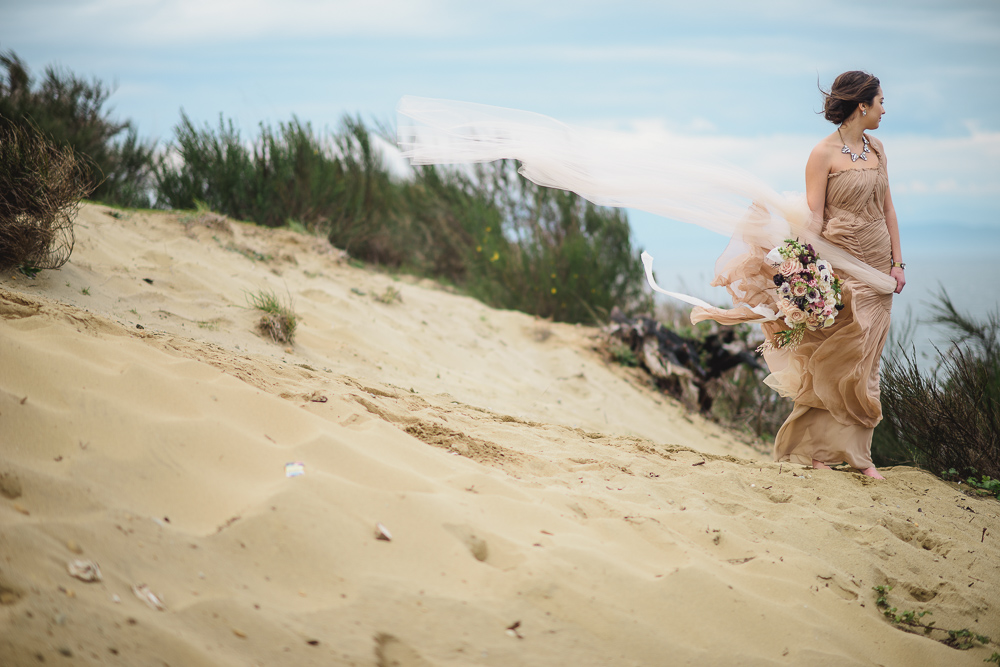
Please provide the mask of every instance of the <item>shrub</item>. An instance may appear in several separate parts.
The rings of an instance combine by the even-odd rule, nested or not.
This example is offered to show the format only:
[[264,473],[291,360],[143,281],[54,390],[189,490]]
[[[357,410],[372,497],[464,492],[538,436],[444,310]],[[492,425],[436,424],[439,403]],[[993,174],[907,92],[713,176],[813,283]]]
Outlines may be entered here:
[[438,211],[439,220],[453,219],[452,224],[438,222],[440,242],[465,254],[459,277],[470,294],[493,306],[513,309],[564,322],[591,322],[606,320],[615,304],[628,311],[649,310],[653,303],[650,295],[644,291],[645,282],[639,256],[642,251],[632,248],[629,223],[623,210],[596,206],[571,192],[541,187],[519,175],[513,162],[502,161],[476,166],[471,175],[463,172],[440,172],[433,168],[420,169],[413,187],[436,194],[438,202],[424,210]]
[[20,267],[24,272],[32,274],[38,270],[59,268],[69,259],[74,243],[72,219],[80,201],[90,190],[85,184],[85,170],[71,148],[54,146],[35,131],[13,125],[0,129],[0,272]]
[[754,368],[747,363],[726,371],[721,377],[709,382],[708,393],[712,399],[710,415],[722,424],[748,434],[761,443],[772,444],[778,431],[793,409],[793,401],[780,395],[762,382],[769,373],[765,370]]
[[946,328],[951,334],[950,346],[938,352],[938,365],[930,371],[921,371],[916,362],[916,352],[901,345],[889,352],[884,360],[881,379],[883,422],[877,427],[873,444],[873,454],[884,463],[914,462],[937,474],[950,470],[964,477],[979,474],[995,479],[1000,478],[1000,314],[993,312],[982,322],[959,313],[943,289],[932,307],[932,323]]
[[52,67],[46,68],[43,80],[36,86],[27,67],[13,51],[0,54],[0,63],[7,72],[6,81],[0,81],[0,126],[7,127],[33,128],[59,147],[71,147],[76,153],[88,157],[79,163],[92,197],[109,203],[126,206],[150,206],[151,170],[155,142],[142,142],[131,122],[113,120],[105,105],[113,90],[98,80],[87,81],[67,71]]
[[[759,326],[746,324],[724,326],[710,322],[692,326],[690,322],[690,307],[681,308],[674,305],[660,308],[660,314],[678,334],[696,339],[702,344],[702,364],[711,367],[715,357],[739,350],[742,363],[727,368],[722,373],[708,381],[704,391],[705,397],[701,402],[711,405],[707,414],[721,424],[749,435],[757,445],[770,448],[778,431],[793,409],[793,400],[780,395],[763,382],[769,372],[755,351],[762,337]],[[747,363],[748,359],[753,359],[755,363]]]
[[613,341],[609,347],[609,350],[613,360],[622,365],[628,367],[637,367],[639,364],[639,359],[629,346],[621,342]]
[[310,125],[295,118],[273,129],[262,124],[257,138],[245,141],[235,124],[220,117],[218,127],[196,127],[184,112],[175,130],[177,141],[171,152],[159,161],[155,175],[159,203],[171,208],[192,209],[200,200],[209,208],[237,219],[247,220],[270,227],[280,227],[293,222],[328,237],[333,244],[362,259],[392,266],[403,264],[412,240],[399,237],[392,212],[396,191],[363,123],[349,117],[343,119],[340,132],[323,138],[316,134]]
[[290,303],[285,305],[273,292],[262,290],[248,296],[248,301],[251,306],[263,313],[258,323],[258,329],[274,341],[280,343],[289,343],[293,341],[297,325],[297,318]]
[[259,136],[247,142],[233,123],[220,117],[218,127],[196,127],[184,112],[175,130],[176,143],[154,161],[155,143],[141,141],[132,122],[113,119],[105,106],[113,90],[98,80],[87,81],[67,71],[49,67],[36,87],[25,64],[11,51],[0,56],[8,75],[0,88],[0,126],[34,127],[59,146],[70,146],[84,159],[79,167],[95,199],[126,206],[150,206],[154,193],[157,206],[192,210],[199,203],[232,217],[272,227],[295,224],[323,235],[357,259],[448,281],[491,305],[569,322],[601,320],[615,304],[628,310],[651,306],[651,297],[645,293],[639,254],[631,245],[629,225],[624,211],[595,206],[574,194],[542,188],[519,176],[511,161],[482,166],[472,173],[416,168],[413,179],[401,182],[392,179],[376,146],[377,139],[358,118],[345,117],[337,132],[322,137],[296,118],[273,129],[261,124]]
[[174,208],[192,209],[199,201],[226,215],[274,227],[292,222],[322,234],[356,258],[384,266],[446,280],[492,306],[514,309],[567,322],[593,321],[607,314],[614,305],[648,304],[638,253],[631,248],[629,223],[623,211],[595,206],[572,193],[542,188],[519,176],[510,161],[479,166],[470,173],[429,167],[417,168],[411,180],[392,179],[375,144],[376,138],[359,119],[345,117],[338,132],[322,137],[296,119],[273,130],[261,124],[259,137],[246,142],[232,121],[197,128],[183,112],[173,155],[165,156],[155,169],[159,202]]

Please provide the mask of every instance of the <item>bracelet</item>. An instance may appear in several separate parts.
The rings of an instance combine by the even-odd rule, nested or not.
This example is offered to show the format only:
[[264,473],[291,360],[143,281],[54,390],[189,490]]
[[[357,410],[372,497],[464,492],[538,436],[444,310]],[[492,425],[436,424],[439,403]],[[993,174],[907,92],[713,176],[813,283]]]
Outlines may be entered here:
[[897,267],[901,268],[905,270],[905,263],[903,262],[897,262],[893,261],[892,263],[892,267]]

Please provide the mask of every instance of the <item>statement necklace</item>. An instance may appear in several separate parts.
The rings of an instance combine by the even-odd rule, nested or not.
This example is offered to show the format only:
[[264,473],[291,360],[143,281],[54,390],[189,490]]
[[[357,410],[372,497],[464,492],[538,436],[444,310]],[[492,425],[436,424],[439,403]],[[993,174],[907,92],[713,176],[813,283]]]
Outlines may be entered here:
[[[867,153],[869,153],[869,142],[866,136],[863,133],[862,137],[863,141],[863,149],[857,154],[853,153],[848,146],[845,140],[842,150],[841,149],[842,154],[849,154],[853,163],[859,158],[867,162]],[[838,128],[838,134],[843,142],[843,139],[840,128]]]

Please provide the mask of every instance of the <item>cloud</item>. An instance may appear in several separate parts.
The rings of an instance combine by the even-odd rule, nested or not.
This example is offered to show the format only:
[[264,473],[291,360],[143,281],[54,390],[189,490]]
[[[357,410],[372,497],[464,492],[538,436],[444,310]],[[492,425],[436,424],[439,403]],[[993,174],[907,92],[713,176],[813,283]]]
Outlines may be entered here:
[[[879,41],[904,35],[936,43],[982,44],[995,45],[1000,38],[1000,11],[995,0],[953,0],[945,4],[938,0],[882,0],[876,4],[868,0],[841,0],[836,3],[804,3],[799,0],[765,0],[754,2],[743,0],[709,0],[705,2],[623,0],[614,4],[603,0],[558,0],[540,3],[535,0],[505,0],[505,14],[564,22],[581,19],[602,19],[607,24],[631,24],[637,34],[650,26],[677,26],[701,28],[695,35],[707,31],[731,34],[734,40],[749,37],[759,40],[762,35],[815,33],[817,25],[832,40],[855,38],[862,34],[878,35]],[[482,14],[495,13],[492,5],[484,2]]]
[[670,46],[658,45],[638,45],[631,43],[596,45],[578,45],[571,43],[539,45],[515,45],[493,48],[474,48],[443,49],[436,52],[436,59],[443,60],[459,58],[479,62],[511,63],[515,62],[560,63],[584,65],[620,65],[639,64],[645,67],[654,67],[666,65],[681,66],[687,69],[712,68],[743,68],[791,75],[804,73],[815,74],[817,61],[802,58],[800,53],[792,51],[760,50],[756,48],[743,50],[732,48],[678,44]]
[[920,195],[956,195],[973,198],[997,197],[1000,193],[1000,131],[982,131],[976,123],[967,122],[965,136],[948,137],[905,135],[885,138],[889,161],[890,180],[894,193]]
[[[96,0],[76,3],[45,0],[12,7],[6,20],[35,39],[52,39],[53,30],[75,35],[87,30],[105,36],[112,34],[117,41],[138,44],[181,44],[194,42],[243,40],[261,37],[297,37],[378,36],[445,33],[454,27],[453,18],[462,12],[447,11],[449,0],[284,0],[280,2],[273,0]],[[58,12],[63,18],[56,22],[51,21],[53,12]]]
[[[953,137],[879,133],[887,152],[891,187],[894,195],[967,197],[972,198],[994,198],[1000,194],[1000,131],[988,131],[967,120],[964,133]],[[642,118],[619,122],[608,122],[607,126],[622,127],[625,140],[638,146],[659,146],[674,153],[727,162],[753,174],[779,191],[802,191],[804,187],[804,166],[809,153],[820,137],[808,134],[764,134],[756,136],[735,136],[670,123],[661,118]]]
[[[793,35],[806,44],[813,42],[819,25],[832,43],[842,33],[854,34],[862,26],[865,31],[891,36],[904,35],[927,42],[995,45],[1000,38],[1000,13],[994,0],[960,0],[944,5],[934,0],[895,0],[874,5],[863,0],[850,0],[828,6],[782,0],[748,3],[743,0],[714,0],[708,3],[646,2],[635,0],[612,3],[590,0],[556,0],[540,3],[535,0],[507,0],[502,6],[453,0],[40,0],[7,3],[4,20],[11,32],[39,39],[59,31],[64,39],[88,31],[132,44],[164,43],[183,44],[212,40],[226,42],[260,37],[319,38],[386,36],[498,38],[507,43],[520,42],[525,34],[546,35],[557,44],[568,26],[597,23],[605,28],[598,39],[607,43],[611,34],[634,43],[655,45],[648,48],[616,47],[604,53],[609,57],[630,59],[650,57],[672,62],[684,54],[655,46],[667,36],[677,38],[690,32],[692,44],[705,34],[725,35],[735,46],[727,50],[721,41],[705,51],[693,50],[690,55],[710,63],[739,65],[752,41],[759,45],[762,35]],[[587,60],[602,56],[602,49],[581,48],[564,52],[563,57]],[[804,66],[801,62],[787,62],[779,54],[780,65]],[[766,67],[773,57],[762,53],[762,62]]]

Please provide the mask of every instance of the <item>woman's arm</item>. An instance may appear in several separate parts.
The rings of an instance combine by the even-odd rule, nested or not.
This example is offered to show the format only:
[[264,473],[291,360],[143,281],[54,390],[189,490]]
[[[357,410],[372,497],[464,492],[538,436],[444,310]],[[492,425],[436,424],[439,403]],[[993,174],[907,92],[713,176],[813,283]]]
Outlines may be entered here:
[[805,173],[807,202],[812,216],[809,227],[810,230],[818,235],[822,232],[828,176],[830,172],[831,161],[829,149],[824,142],[817,145],[812,151],[807,162]]
[[[884,215],[890,238],[892,259],[892,263],[902,263],[903,259],[899,234],[897,217],[892,200],[890,190],[887,184],[884,203]],[[894,293],[900,293],[905,285],[905,273],[903,267],[893,266],[890,271],[890,276],[896,280],[897,286]],[[887,167],[887,158],[880,142],[878,147],[881,151]]]

